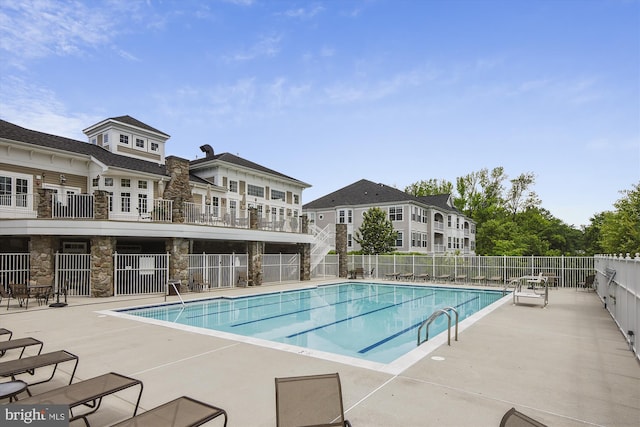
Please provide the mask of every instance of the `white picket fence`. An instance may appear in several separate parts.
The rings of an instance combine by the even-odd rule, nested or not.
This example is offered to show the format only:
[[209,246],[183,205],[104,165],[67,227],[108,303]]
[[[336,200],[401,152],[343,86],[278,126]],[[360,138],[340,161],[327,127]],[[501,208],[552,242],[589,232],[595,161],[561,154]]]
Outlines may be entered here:
[[598,255],[594,256],[596,276],[596,290],[604,305],[614,320],[638,359],[638,352],[637,335],[640,330],[640,253],[632,257],[628,255]]
[[487,279],[494,277],[500,278],[500,283],[507,283],[511,278],[544,273],[549,273],[556,278],[555,285],[559,287],[575,287],[578,283],[583,282],[586,276],[594,273],[594,257],[551,257],[527,256],[523,257],[509,256],[481,256],[436,254],[432,255],[348,255],[348,270],[354,270],[360,268],[373,278],[383,278],[394,273],[418,275],[428,274],[430,278],[449,276],[452,280],[456,277],[465,277],[464,281],[469,281],[473,278],[483,277]]

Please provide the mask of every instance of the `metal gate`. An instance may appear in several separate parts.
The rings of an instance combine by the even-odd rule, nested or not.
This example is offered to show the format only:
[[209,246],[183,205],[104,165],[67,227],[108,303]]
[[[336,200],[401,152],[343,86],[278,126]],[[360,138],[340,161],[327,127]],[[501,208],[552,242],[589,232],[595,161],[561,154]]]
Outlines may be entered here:
[[296,281],[300,280],[300,258],[298,254],[264,254],[262,263],[263,277],[263,282],[268,283],[290,281]]
[[114,255],[114,296],[144,294],[162,293],[166,292],[166,287],[169,277],[169,254],[118,254],[117,251]]
[[24,284],[28,283],[30,272],[30,253],[2,253],[0,256],[0,285],[3,286],[4,290],[8,292],[8,284],[13,283],[20,283]]
[[197,286],[203,290],[207,290],[217,288],[226,288],[233,287],[237,284],[239,272],[247,272],[247,262],[248,258],[246,254],[208,254],[205,253],[189,255],[189,283],[191,287]]
[[56,292],[60,289],[66,289],[68,295],[85,296],[91,296],[91,254],[60,253],[55,253],[55,271],[54,288]]

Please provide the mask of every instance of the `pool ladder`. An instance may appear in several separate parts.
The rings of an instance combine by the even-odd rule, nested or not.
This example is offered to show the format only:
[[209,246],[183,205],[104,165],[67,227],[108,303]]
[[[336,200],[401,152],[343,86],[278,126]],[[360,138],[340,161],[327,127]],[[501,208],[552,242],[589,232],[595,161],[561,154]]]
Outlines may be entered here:
[[170,286],[174,289],[175,293],[178,297],[181,303],[183,308],[185,307],[185,304],[177,287],[181,284],[180,280],[176,280],[172,279],[167,282],[167,288],[164,297],[165,303],[167,299],[167,295],[169,294],[169,288]]
[[[455,340],[458,341],[458,325],[459,315],[456,309],[450,306],[438,310],[433,313],[424,321],[422,323],[418,329],[417,340],[417,346],[429,340],[429,325],[434,321],[440,316],[445,314],[448,318],[448,346],[451,342],[451,311],[455,313]],[[426,332],[424,341],[421,341],[421,332],[423,327],[426,327]]]

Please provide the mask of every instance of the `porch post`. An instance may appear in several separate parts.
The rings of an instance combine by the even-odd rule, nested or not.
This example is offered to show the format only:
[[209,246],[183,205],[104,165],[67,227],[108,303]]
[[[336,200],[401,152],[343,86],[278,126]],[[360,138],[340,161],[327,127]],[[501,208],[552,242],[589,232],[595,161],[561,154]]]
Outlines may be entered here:
[[336,224],[336,250],[338,254],[339,268],[339,278],[347,278],[348,272],[347,244],[347,224]]

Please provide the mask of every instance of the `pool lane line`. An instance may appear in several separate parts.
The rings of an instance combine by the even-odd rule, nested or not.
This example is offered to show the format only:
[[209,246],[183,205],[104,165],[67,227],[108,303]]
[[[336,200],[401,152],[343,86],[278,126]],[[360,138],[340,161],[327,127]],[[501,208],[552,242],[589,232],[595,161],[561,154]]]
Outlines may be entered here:
[[[266,303],[240,308],[234,308],[203,314],[187,316],[186,319],[195,319],[195,318],[212,316],[237,311],[242,311],[286,303],[301,301],[310,299],[316,295],[308,294],[310,295],[284,301],[279,301]],[[329,295],[333,296],[337,296],[345,292],[349,291],[344,284],[340,285],[330,286],[335,287],[339,290]],[[270,296],[277,297],[275,296],[284,295],[284,293],[273,293],[275,294],[257,295],[252,297],[260,296],[266,298]],[[233,303],[238,301],[225,299],[224,301]],[[314,289],[304,290],[309,292],[318,290],[315,287]],[[285,293],[291,293],[297,291],[288,291]],[[354,285],[353,283],[346,286]],[[249,296],[244,298],[250,298]]]
[[[424,321],[424,320],[421,321],[389,336],[358,351],[359,354],[364,354],[373,349],[391,340],[420,326]],[[456,309],[466,304],[479,298],[479,296],[470,299],[466,301],[455,306]]]
[[286,338],[291,338],[311,332],[321,329],[350,320],[360,317],[366,316],[380,311],[386,310],[390,308],[402,305],[431,296],[435,294],[435,292],[425,295],[398,303],[388,305],[374,310],[345,318],[329,323],[305,330],[286,336]]
[[[231,327],[235,327],[242,326],[253,323],[256,323],[281,317],[285,317],[290,315],[302,313],[334,306],[345,304],[364,299],[369,298],[367,295],[362,297],[354,298],[344,301],[337,302],[325,305],[320,306],[310,307],[298,310],[292,312],[280,313],[274,315],[246,321],[229,325]],[[376,296],[382,296],[393,293],[393,291],[383,293]]]

